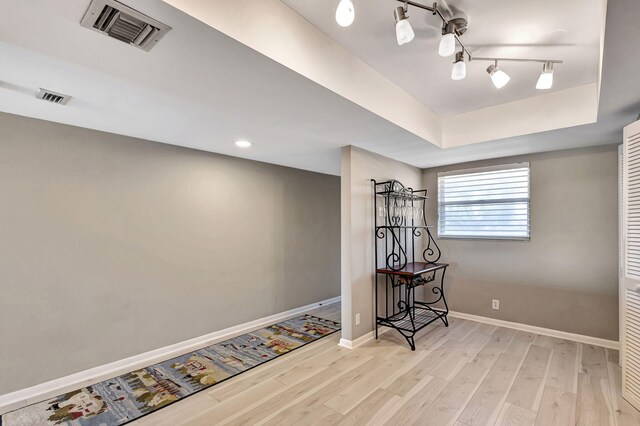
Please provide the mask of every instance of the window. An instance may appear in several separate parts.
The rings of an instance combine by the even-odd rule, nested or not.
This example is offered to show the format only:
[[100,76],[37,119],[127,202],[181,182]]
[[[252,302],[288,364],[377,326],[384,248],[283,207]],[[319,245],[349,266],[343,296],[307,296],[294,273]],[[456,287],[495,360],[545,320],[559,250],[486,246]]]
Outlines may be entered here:
[[438,205],[439,209],[438,236],[442,238],[486,239],[509,239],[528,240],[530,236],[530,174],[529,163],[514,164],[443,173],[438,173]]

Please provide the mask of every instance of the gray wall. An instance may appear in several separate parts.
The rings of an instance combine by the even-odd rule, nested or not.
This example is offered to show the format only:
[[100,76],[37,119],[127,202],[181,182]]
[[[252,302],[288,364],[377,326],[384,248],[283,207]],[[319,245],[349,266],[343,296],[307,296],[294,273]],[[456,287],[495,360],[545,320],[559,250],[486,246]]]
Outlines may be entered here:
[[[531,242],[499,241],[438,240],[443,252],[443,260],[450,263],[447,284],[451,310],[614,340],[618,340],[618,303],[617,299],[618,259],[617,146],[605,146],[593,148],[569,150],[470,163],[427,170],[423,171],[423,184],[431,194],[430,217],[434,224],[437,220],[437,172],[524,161],[529,161],[531,169]],[[500,311],[491,310],[491,299],[500,299]]]
[[[374,327],[374,311],[373,278],[374,265],[373,240],[373,204],[371,179],[382,181],[397,179],[407,186],[417,188],[421,185],[422,175],[420,169],[352,146],[343,147],[341,165],[342,209],[342,339],[354,340],[372,331]],[[360,325],[355,326],[355,316],[358,312],[362,316]]]
[[340,295],[340,178],[213,154],[0,113],[0,382],[1,394],[245,322]]

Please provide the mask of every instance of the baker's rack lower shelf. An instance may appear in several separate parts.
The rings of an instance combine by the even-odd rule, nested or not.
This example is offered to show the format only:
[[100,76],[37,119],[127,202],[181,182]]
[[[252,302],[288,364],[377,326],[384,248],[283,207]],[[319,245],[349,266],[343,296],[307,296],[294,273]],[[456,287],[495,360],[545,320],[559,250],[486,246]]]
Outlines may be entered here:
[[[444,324],[448,326],[447,311],[439,309],[434,309],[420,306],[418,301],[416,305],[405,311],[400,312],[388,318],[378,317],[378,325],[394,328],[400,332],[407,338],[438,319],[442,320]],[[412,349],[415,349],[414,343],[410,342]]]
[[[414,337],[417,332],[435,321],[440,320],[448,327],[448,320],[447,316],[449,311],[444,292],[444,279],[446,268],[450,265],[443,263],[436,263],[414,262],[398,270],[390,269],[378,269],[377,274],[385,275],[385,306],[382,310],[377,308],[378,299],[376,291],[376,338],[378,338],[378,326],[385,326],[397,330],[408,342],[412,350],[416,350]],[[416,288],[424,288],[424,300],[416,300]],[[432,300],[426,300],[430,291]],[[384,313],[385,317],[378,314]],[[433,286],[427,285],[433,282]],[[391,290],[391,298],[388,291]],[[391,308],[389,313],[389,304]]]

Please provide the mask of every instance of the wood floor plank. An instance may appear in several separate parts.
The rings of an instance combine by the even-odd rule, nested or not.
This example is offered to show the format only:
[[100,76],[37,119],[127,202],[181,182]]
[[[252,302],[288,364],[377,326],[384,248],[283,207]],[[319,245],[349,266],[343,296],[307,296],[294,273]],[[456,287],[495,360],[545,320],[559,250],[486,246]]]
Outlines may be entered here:
[[497,426],[533,426],[535,423],[537,412],[523,408],[509,403],[505,403],[495,424]]
[[286,423],[293,421],[308,411],[321,406],[354,383],[360,382],[376,371],[376,368],[384,364],[384,360],[380,358],[372,357],[368,361],[347,372],[342,372],[325,383],[318,386],[310,390],[310,392],[298,401],[290,401],[287,409],[280,412],[274,412],[269,415],[270,422],[274,424]]
[[506,354],[501,354],[457,420],[470,426],[477,425],[483,426],[494,423],[506,398],[508,392],[515,379],[522,362],[522,358],[518,356]]
[[404,398],[397,395],[393,395],[391,399],[386,401],[371,420],[372,421],[367,422],[367,426],[383,426],[387,420],[387,419],[391,417],[393,412],[397,411],[397,408],[403,399]]
[[[321,426],[331,425],[335,424],[341,420],[344,416],[325,406],[319,406],[312,409],[306,410],[297,414],[295,418],[291,418],[287,420],[265,419],[252,424],[256,426],[268,425],[297,426],[310,426],[314,425]],[[284,409],[284,413],[288,412]]]
[[481,323],[474,331],[476,333],[482,333],[486,334],[491,335],[498,329],[498,326],[490,324]]
[[456,318],[452,318],[450,321],[451,326],[451,330],[449,334],[449,338],[461,341],[473,333],[476,328],[481,324],[473,321],[464,320]]
[[[432,351],[416,366],[415,370],[399,377],[395,382],[390,385],[387,389],[400,395],[402,395],[418,381],[427,376],[434,376],[433,372],[442,371],[441,376],[447,376],[452,372],[445,367],[451,364],[455,358],[460,357],[460,351],[458,347],[454,347],[449,344],[445,347],[444,343]],[[411,378],[414,375],[415,383]],[[458,344],[461,342],[454,341]]]
[[445,351],[438,352],[437,354],[433,354],[433,351],[438,348],[434,348],[429,351],[423,351],[425,354],[423,358],[419,359],[417,363],[410,369],[405,372],[403,372],[391,382],[385,382],[381,387],[389,392],[393,393],[400,396],[404,396],[425,377],[429,376],[429,372],[433,366],[434,360],[438,359],[440,355],[445,353]]
[[[319,373],[301,382],[259,402],[257,406],[253,406],[249,410],[245,410],[227,418],[220,424],[247,425],[254,425],[259,421],[281,410],[293,401],[309,392],[310,390],[339,375],[339,371],[330,368],[326,368]],[[277,386],[274,391],[278,389]]]
[[419,335],[416,340],[416,350],[425,350],[429,351],[439,346],[443,341],[448,339],[451,327],[448,328],[441,325],[436,327],[431,331],[427,333]]
[[490,338],[490,336],[482,333],[472,333],[460,341],[454,339],[450,339],[444,342],[441,347],[445,351],[445,355],[441,360],[442,362],[435,364],[428,370],[428,374],[432,376],[439,377],[448,381],[452,380],[464,366],[475,358],[480,350],[484,347]]
[[[322,368],[327,367],[335,368],[340,371],[348,371],[374,357],[361,351],[357,351],[341,347],[335,345],[329,349],[313,356],[308,356],[298,360],[294,364],[290,364],[289,368],[278,374],[272,377],[284,384],[294,384],[314,374]],[[396,352],[400,348],[395,348],[391,350]]]
[[371,422],[374,418],[378,417],[378,413],[386,408],[390,404],[396,403],[402,398],[397,395],[389,392],[383,389],[377,389],[359,404],[351,410],[337,423],[341,426],[352,426],[363,425]]
[[335,392],[333,397],[325,402],[325,405],[344,415],[356,406],[371,393],[385,382],[400,375],[402,370],[400,369],[406,364],[422,354],[408,350],[404,353],[400,352],[394,357],[387,359],[379,366],[371,370],[365,375],[342,390]]
[[606,353],[604,348],[592,345],[580,344],[580,368],[578,378],[578,386],[576,416],[576,424],[581,425],[613,425],[615,422],[613,415],[610,386],[608,378],[608,371],[606,359]]
[[487,370],[477,365],[467,363],[462,369],[442,391],[438,397],[430,404],[423,409],[423,415],[413,424],[426,425],[434,425],[439,426],[453,423],[462,411],[469,400],[478,388],[487,373]]
[[500,327],[490,336],[489,340],[485,345],[478,353],[472,362],[477,364],[485,368],[490,369],[499,357],[506,349],[516,334],[516,330]]
[[184,423],[193,426],[203,426],[220,423],[233,416],[245,411],[249,410],[263,399],[271,397],[279,390],[284,390],[284,387],[278,382],[272,379],[268,379],[213,406],[206,409],[201,409],[197,411],[185,410],[180,410],[184,417]]
[[554,337],[542,335],[536,335],[535,340],[534,338],[533,344],[551,349],[554,349],[557,343],[558,343],[562,340]]
[[554,387],[546,386],[544,392],[536,420],[536,426],[556,426],[575,425],[576,401],[577,397],[575,393]]
[[613,349],[607,348],[606,350],[607,358],[607,362],[609,362],[620,365],[619,352],[620,351]]
[[604,348],[593,345],[581,344],[581,357],[580,372],[584,373],[594,378],[601,378],[608,379],[608,374],[606,362],[606,353]]
[[421,383],[409,392],[402,398],[400,403],[388,410],[382,418],[373,420],[372,424],[379,425],[383,424],[387,426],[407,425],[415,423],[423,417],[426,407],[436,399],[448,384],[448,382],[442,379],[434,377],[425,377]]
[[546,385],[567,391],[573,393],[577,393],[578,351],[578,343],[560,339],[554,346],[554,349]]
[[552,351],[548,348],[535,345],[531,345],[514,383],[511,388],[507,397],[506,401],[510,403],[530,410],[537,411],[542,395],[550,361]]
[[578,378],[578,389],[576,411],[576,425],[593,426],[615,425],[615,421],[613,417],[610,395],[609,383],[607,379],[580,372]]
[[516,355],[525,355],[537,335],[530,333],[522,331],[517,331],[515,335],[505,350],[505,353]]

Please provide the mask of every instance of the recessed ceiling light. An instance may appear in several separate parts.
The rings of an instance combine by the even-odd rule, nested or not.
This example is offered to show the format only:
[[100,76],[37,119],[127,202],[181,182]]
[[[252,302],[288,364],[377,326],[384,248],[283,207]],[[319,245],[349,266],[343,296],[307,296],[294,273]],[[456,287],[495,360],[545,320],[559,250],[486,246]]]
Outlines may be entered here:
[[235,145],[240,148],[248,148],[252,146],[252,143],[246,140],[239,140],[235,142]]

